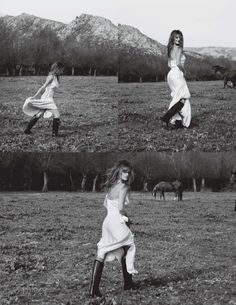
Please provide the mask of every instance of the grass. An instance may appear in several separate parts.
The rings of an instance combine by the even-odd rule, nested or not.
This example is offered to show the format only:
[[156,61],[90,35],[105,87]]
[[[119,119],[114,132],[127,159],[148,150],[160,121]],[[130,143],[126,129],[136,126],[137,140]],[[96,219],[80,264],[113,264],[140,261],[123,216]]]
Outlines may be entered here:
[[1,138],[0,151],[56,151],[90,151],[88,152],[114,150],[117,146],[117,136],[118,98],[117,81],[116,77],[69,77],[63,76],[61,79],[61,85],[55,93],[55,100],[61,115],[60,137],[55,139],[51,137],[52,129],[52,124],[51,120],[43,120],[42,118],[32,130],[33,134],[30,136],[24,134],[23,132],[30,118],[23,113],[22,106],[26,98],[35,94],[38,89],[45,82],[45,77],[18,77],[0,78],[0,88],[1,92],[0,105],[0,134]]
[[184,200],[180,202],[173,201],[169,193],[166,201],[154,200],[150,193],[132,193],[129,210],[134,222],[132,229],[135,234],[135,242],[137,247],[136,260],[136,267],[139,273],[134,279],[140,284],[139,290],[123,292],[121,268],[118,262],[108,263],[105,267],[101,283],[101,289],[106,299],[87,299],[93,261],[96,253],[96,244],[101,236],[101,226],[106,213],[103,207],[104,193],[69,193],[59,192],[39,193],[1,193],[2,201],[0,208],[0,305],[34,304],[39,305],[69,305],[101,304],[126,305],[130,304],[185,305],[211,305],[236,304],[235,283],[236,260],[235,253],[235,235],[236,231],[234,206],[236,193],[184,193]]
[[66,152],[85,151],[91,152],[120,151],[144,151],[183,152],[197,150],[211,152],[236,150],[236,126],[235,122],[236,112],[235,100],[236,94],[236,89],[223,89],[222,81],[202,82],[189,82],[189,88],[191,93],[192,117],[192,123],[190,129],[176,130],[167,130],[159,118],[166,110],[170,101],[170,93],[167,83],[145,83],[137,84],[117,83],[117,77],[70,77],[62,76],[61,85],[54,97],[61,114],[62,123],[60,129],[60,138],[51,138],[51,131],[52,127],[51,120],[41,120],[33,129],[33,135],[29,136],[23,133],[29,118],[22,111],[22,106],[26,98],[33,95],[44,82],[46,77],[16,77],[0,78],[0,134],[1,138],[0,151],[62,151]]
[[236,146],[234,139],[236,136],[236,126],[234,123],[236,115],[236,103],[235,105],[236,90],[232,89],[223,89],[223,85],[222,81],[213,81],[211,82],[189,82],[188,84],[191,94],[192,120],[190,128],[181,130],[167,130],[160,118],[166,111],[171,100],[170,93],[167,83],[120,84],[119,113],[119,148],[128,151],[156,151],[183,152],[197,150],[210,152],[227,151],[235,150]]

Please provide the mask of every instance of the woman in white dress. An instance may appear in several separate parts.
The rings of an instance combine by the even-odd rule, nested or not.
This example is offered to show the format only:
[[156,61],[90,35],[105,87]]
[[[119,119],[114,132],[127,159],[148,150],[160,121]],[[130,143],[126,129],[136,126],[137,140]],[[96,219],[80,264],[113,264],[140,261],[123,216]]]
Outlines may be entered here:
[[[32,97],[27,98],[23,106],[23,112],[33,118],[29,122],[24,132],[26,134],[31,134],[31,129],[36,123],[40,117],[49,118],[53,116],[53,127],[52,136],[58,136],[58,132],[60,123],[60,115],[57,107],[55,103],[53,98],[54,94],[54,90],[59,86],[59,78],[63,71],[63,66],[61,62],[57,62],[52,65],[48,76],[43,86],[38,90],[36,94]],[[44,91],[41,98],[38,97]]]
[[107,193],[104,204],[107,210],[107,215],[103,222],[102,229],[102,236],[97,245],[98,249],[97,253],[97,257],[94,262],[91,284],[89,294],[90,297],[101,297],[102,295],[99,289],[99,286],[104,265],[104,262],[111,261],[116,258],[121,262],[124,281],[124,290],[132,289],[136,287],[132,279],[132,275],[138,273],[134,268],[135,250],[134,237],[129,227],[131,222],[124,207],[129,203],[128,196],[130,185],[133,180],[133,170],[131,165],[127,160],[122,160],[108,172],[106,183]]
[[170,36],[167,48],[168,52],[168,66],[171,68],[167,76],[167,80],[171,93],[172,100],[169,106],[169,108],[165,115],[161,117],[161,120],[167,124],[167,128],[169,123],[173,124],[177,128],[188,127],[190,126],[191,118],[191,107],[189,99],[190,98],[190,94],[184,75],[185,71],[184,67],[184,63],[186,58],[183,52],[183,35],[181,31],[177,30],[173,30],[170,35]]

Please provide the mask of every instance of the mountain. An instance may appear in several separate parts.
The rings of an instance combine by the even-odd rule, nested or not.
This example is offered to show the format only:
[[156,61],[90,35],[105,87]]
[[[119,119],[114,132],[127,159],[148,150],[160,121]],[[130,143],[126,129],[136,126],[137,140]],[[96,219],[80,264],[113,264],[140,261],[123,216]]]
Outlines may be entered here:
[[202,55],[211,56],[215,58],[220,58],[218,57],[222,56],[231,60],[235,60],[236,62],[236,48],[220,47],[202,47],[200,48],[186,48],[190,51],[195,52]]
[[[86,14],[82,14],[78,16],[68,24],[52,20],[42,18],[24,13],[18,16],[4,16],[0,18],[5,24],[15,32],[16,32],[18,37],[25,36],[33,37],[34,33],[38,30],[48,28],[56,33],[57,36],[62,40],[71,37],[75,38],[77,42],[86,42],[93,46],[99,44],[106,42],[113,48],[117,48],[117,41],[119,41],[119,46],[127,50],[129,49],[136,50],[144,54],[164,56],[166,57],[166,47],[157,41],[141,33],[138,29],[128,25],[124,25],[120,24],[117,26],[108,19],[102,17]],[[217,58],[223,56],[236,61],[236,48],[212,47],[204,47],[202,48],[187,48],[186,50],[187,54],[197,59],[203,59],[207,55]]]
[[29,36],[33,37],[34,33],[38,30],[48,28],[56,33],[57,36],[62,40],[66,39],[67,37],[71,36],[75,38],[77,42],[86,41],[92,43],[92,44],[99,43],[106,41],[112,42],[115,44],[117,41],[118,31],[118,27],[114,25],[111,21],[105,18],[86,14],[81,14],[78,18],[78,16],[72,21],[68,25],[61,22],[50,20],[27,14],[24,13],[20,15],[15,17],[11,16],[7,16],[1,17],[5,24],[14,31],[20,36]]
[[5,24],[8,27],[17,33],[18,35],[23,36],[32,36],[34,32],[38,30],[39,29],[49,28],[57,33],[60,33],[66,26],[67,25],[61,22],[50,20],[41,18],[36,16],[23,13],[24,14],[22,14],[18,16],[4,16],[0,18]]
[[115,43],[117,40],[118,34],[118,30],[117,26],[113,24],[110,20],[102,17],[85,14],[81,14],[78,18],[78,16],[71,22],[61,31],[59,33],[62,39],[67,37],[71,35],[76,38],[77,42],[83,41],[85,39],[92,38],[98,42],[107,41],[112,41]]
[[119,46],[122,48],[131,48],[136,49],[144,53],[145,54],[156,55],[165,56],[166,54],[166,47],[160,43],[155,40],[152,39],[142,33],[136,28],[132,27],[133,26],[119,24]]

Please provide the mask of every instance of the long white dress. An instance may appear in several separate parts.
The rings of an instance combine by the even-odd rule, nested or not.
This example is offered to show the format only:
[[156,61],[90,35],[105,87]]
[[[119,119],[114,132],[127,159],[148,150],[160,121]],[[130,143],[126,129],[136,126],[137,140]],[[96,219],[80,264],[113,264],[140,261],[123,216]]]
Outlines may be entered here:
[[53,74],[53,79],[48,85],[45,90],[40,99],[32,99],[31,97],[27,98],[23,106],[23,111],[26,115],[31,116],[31,117],[35,115],[41,110],[45,110],[44,114],[43,115],[44,118],[48,118],[52,116],[52,112],[49,110],[53,110],[57,109],[57,107],[53,98],[54,96],[54,92],[55,88],[59,87],[59,83],[56,76],[54,75]]
[[[120,262],[124,254],[123,246],[128,246],[128,250],[126,256],[126,265],[128,273],[133,274],[139,273],[134,269],[135,252],[136,250],[134,242],[134,237],[131,231],[125,222],[124,217],[120,213],[118,206],[118,199],[110,200],[107,195],[103,205],[107,208],[107,215],[103,222],[102,229],[102,236],[100,240],[97,245],[98,249],[97,256],[103,258],[105,257],[105,261],[111,261],[117,258]],[[126,199],[126,204],[128,204],[128,199]]]
[[[191,120],[191,107],[189,99],[190,97],[190,93],[183,73],[179,68],[175,60],[168,60],[168,65],[171,69],[169,72],[167,76],[167,80],[171,93],[172,100],[169,106],[169,109],[175,104],[182,99],[185,99],[185,103],[183,107],[180,112],[175,114],[172,118],[171,117],[170,123],[174,125],[176,120],[181,120],[184,127],[189,127]],[[181,56],[181,62],[183,66],[186,58],[183,53]]]

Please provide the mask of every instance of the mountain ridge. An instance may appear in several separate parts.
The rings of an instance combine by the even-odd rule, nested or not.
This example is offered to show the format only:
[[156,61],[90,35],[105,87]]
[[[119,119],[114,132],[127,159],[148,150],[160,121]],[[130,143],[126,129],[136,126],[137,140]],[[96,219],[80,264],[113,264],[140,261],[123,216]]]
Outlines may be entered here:
[[[44,29],[49,28],[54,31],[59,38],[63,40],[70,36],[75,37],[76,41],[80,42],[85,40],[90,41],[94,45],[106,42],[116,45],[118,37],[119,43],[122,47],[136,49],[145,54],[157,55],[162,56],[166,56],[166,46],[144,34],[137,28],[126,24],[120,24],[116,25],[109,19],[104,17],[83,13],[68,23],[39,17],[31,14],[23,13],[17,16],[13,16],[7,15],[0,17],[0,19],[4,21],[6,25],[10,27],[20,35],[27,36],[33,36],[33,32],[40,28]],[[205,56],[211,56],[218,59],[221,56],[232,60],[236,60],[236,48],[228,47],[212,47],[189,47],[184,50],[190,55],[199,59]]]

